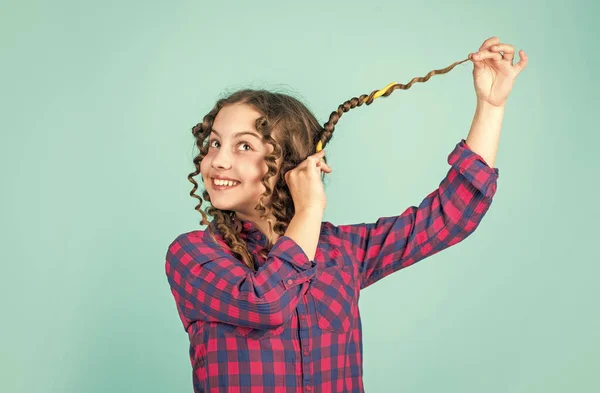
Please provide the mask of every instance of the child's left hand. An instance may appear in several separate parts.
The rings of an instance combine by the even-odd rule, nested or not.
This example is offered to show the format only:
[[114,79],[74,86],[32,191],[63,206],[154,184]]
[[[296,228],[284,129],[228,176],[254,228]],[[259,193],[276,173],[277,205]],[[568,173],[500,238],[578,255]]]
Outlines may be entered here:
[[499,37],[491,37],[482,44],[478,52],[470,53],[468,58],[472,60],[474,65],[473,74],[476,93],[478,102],[485,102],[497,107],[503,107],[512,88],[515,80],[518,75],[527,65],[528,58],[523,49],[519,51],[520,60],[517,64],[513,65],[515,51],[512,45],[500,43]]

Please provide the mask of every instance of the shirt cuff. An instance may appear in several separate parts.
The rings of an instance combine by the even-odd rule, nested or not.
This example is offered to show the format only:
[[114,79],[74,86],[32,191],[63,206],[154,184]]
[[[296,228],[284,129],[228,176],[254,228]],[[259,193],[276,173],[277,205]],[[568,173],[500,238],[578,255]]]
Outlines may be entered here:
[[448,163],[457,169],[470,183],[487,197],[493,197],[497,188],[497,180],[499,176],[499,168],[491,168],[483,158],[472,150],[466,143],[465,139],[461,139],[452,152],[448,155]]
[[310,261],[302,248],[290,237],[283,235],[273,244],[271,251],[271,255],[281,258],[302,270],[308,269],[314,266],[314,262]]
[[304,251],[294,240],[287,236],[283,235],[273,244],[270,254],[286,261],[293,265],[299,272],[282,280],[283,287],[287,289],[312,279],[316,273],[317,269],[317,265],[315,261],[310,261]]

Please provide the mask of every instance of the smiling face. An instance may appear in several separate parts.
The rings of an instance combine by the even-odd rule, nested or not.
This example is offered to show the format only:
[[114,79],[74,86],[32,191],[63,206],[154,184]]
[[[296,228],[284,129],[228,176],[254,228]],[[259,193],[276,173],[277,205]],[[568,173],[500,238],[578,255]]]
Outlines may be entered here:
[[[261,181],[268,170],[264,157],[274,150],[272,146],[262,140],[262,136],[256,131],[255,120],[262,115],[250,106],[243,104],[232,104],[222,108],[214,119],[212,131],[209,137],[209,147],[207,155],[203,158],[200,164],[201,174],[212,204],[217,209],[235,211],[239,218],[257,220],[261,213],[254,209],[260,197],[266,190]],[[235,180],[236,184],[231,187],[220,188],[214,182],[213,177],[220,177]],[[272,188],[275,183],[276,177],[272,177],[269,182]],[[270,200],[264,200],[265,205],[269,205]]]

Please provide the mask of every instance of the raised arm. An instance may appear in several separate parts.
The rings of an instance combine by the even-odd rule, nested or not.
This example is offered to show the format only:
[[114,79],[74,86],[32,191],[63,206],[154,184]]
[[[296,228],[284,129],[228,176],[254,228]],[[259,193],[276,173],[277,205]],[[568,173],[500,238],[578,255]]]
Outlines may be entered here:
[[461,241],[476,229],[489,208],[496,190],[497,180],[499,173],[498,169],[489,167],[482,157],[470,149],[463,138],[447,158],[451,167],[446,176],[441,182],[438,188],[425,197],[419,206],[410,206],[400,216],[381,217],[376,222],[337,226],[338,236],[346,240],[350,247],[353,259],[358,266],[361,290],[386,276],[453,245]]

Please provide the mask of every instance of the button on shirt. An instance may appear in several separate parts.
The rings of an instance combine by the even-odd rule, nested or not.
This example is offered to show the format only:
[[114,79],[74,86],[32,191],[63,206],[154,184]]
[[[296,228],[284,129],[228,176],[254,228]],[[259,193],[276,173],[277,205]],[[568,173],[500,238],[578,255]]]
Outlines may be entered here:
[[190,341],[189,351],[194,392],[283,393],[316,392],[364,392],[363,382],[362,331],[358,307],[359,291],[396,272],[461,241],[476,229],[490,206],[497,185],[498,169],[489,167],[482,157],[470,150],[463,138],[448,156],[449,170],[438,187],[423,199],[419,206],[410,206],[398,216],[382,217],[371,223],[336,225],[326,221],[322,222],[315,259],[310,261],[301,247],[290,237],[281,236],[264,259],[256,253],[265,246],[267,239],[250,221],[242,221],[242,236],[255,258],[258,269],[255,273],[233,255],[219,235],[214,242],[207,231],[197,230],[179,235],[168,247],[165,266],[167,277],[180,319]]

